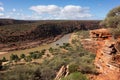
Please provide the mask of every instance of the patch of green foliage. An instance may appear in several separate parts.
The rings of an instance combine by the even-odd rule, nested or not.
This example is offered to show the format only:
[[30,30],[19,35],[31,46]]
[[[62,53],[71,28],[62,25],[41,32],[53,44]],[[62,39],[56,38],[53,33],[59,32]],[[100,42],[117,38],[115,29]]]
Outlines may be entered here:
[[109,28],[111,28],[113,29],[110,29],[111,35],[112,33],[114,38],[115,38],[119,36],[120,36],[120,6],[119,6],[115,8],[110,11],[109,12],[106,17],[100,24],[101,26]]
[[104,19],[106,20],[103,20],[100,24],[105,27],[114,27],[114,28],[118,27],[119,24],[120,26],[120,6],[119,6],[117,7],[116,7],[110,11],[109,12],[107,15],[108,16]]
[[20,57],[22,59],[24,59],[26,57],[25,54],[21,54]]
[[79,72],[75,72],[73,73],[72,73],[66,77],[61,79],[62,80],[88,80],[86,76],[83,74]]
[[0,60],[3,62],[9,61],[4,57]]
[[17,61],[19,61],[20,60],[18,56],[18,55],[15,54],[11,54],[10,58],[11,62],[12,60]]

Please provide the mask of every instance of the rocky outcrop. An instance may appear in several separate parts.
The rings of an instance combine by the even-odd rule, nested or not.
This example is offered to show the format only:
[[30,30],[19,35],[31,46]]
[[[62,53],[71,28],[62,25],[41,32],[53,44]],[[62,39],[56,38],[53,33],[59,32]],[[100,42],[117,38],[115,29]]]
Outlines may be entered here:
[[94,30],[90,31],[91,41],[95,42],[96,45],[97,43],[97,48],[94,46],[90,48],[94,48],[98,49],[96,51],[96,55],[95,62],[94,62],[99,73],[100,73],[96,78],[95,80],[120,80],[120,45],[118,40],[114,40],[112,37],[112,36],[107,29],[96,29],[98,30]]
[[98,41],[102,40],[111,39],[112,37],[112,36],[108,30],[103,28],[101,29],[92,30],[91,29],[90,34],[91,39],[96,40],[100,40]]
[[81,43],[85,49],[91,52],[96,53],[96,51],[97,51],[99,47],[96,41],[95,41],[91,39],[85,39],[81,40]]
[[98,42],[102,42],[104,40],[108,39],[112,39],[112,37],[108,30],[107,30],[103,28],[101,29],[91,30],[90,33],[90,38],[88,39],[82,39],[81,42],[83,43],[81,43],[85,49],[90,51],[94,53],[98,52],[97,51],[100,47],[99,46],[104,44]]
[[69,72],[68,68],[69,68],[68,64],[67,66],[63,65],[58,72],[54,80],[61,80],[62,77],[64,77],[68,76]]

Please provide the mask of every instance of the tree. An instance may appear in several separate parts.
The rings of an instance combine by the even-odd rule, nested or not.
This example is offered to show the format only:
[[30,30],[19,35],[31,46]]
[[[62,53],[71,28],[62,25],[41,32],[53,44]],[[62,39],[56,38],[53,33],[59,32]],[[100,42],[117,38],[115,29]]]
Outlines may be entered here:
[[21,60],[23,58],[25,58],[25,54],[21,54],[20,56]]
[[105,21],[104,19],[100,24],[101,26],[110,27],[120,27],[119,24],[120,26],[120,6],[117,7],[113,9],[108,13],[106,19],[105,17]]
[[30,52],[29,55],[31,58],[36,59],[37,59],[37,54],[34,52]]
[[113,9],[108,13],[106,19],[105,17],[105,21],[104,19],[100,24],[102,26],[109,28],[111,28],[110,31],[114,38],[118,38],[116,37],[120,36],[120,6],[117,7]]
[[18,55],[11,54],[10,59],[11,60],[19,61],[19,59]]
[[14,54],[11,54],[10,56],[10,60],[14,60],[15,58]]

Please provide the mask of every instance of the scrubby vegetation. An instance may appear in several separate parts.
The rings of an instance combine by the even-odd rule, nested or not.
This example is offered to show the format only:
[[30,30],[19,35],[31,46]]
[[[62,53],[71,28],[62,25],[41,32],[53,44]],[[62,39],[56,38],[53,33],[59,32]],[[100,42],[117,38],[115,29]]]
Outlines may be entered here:
[[106,27],[114,27],[115,28],[119,26],[120,24],[120,6],[119,6],[115,8],[110,11],[107,15],[105,19],[105,20],[102,21],[101,24],[102,25]]
[[73,72],[75,73],[71,73],[70,75],[66,77],[61,79],[62,80],[88,80],[86,76],[83,74],[79,72]]
[[113,35],[114,38],[115,36],[115,38],[119,36],[120,34],[120,6],[117,7],[113,9],[108,13],[106,19],[105,17],[105,21],[104,19],[100,24],[100,25],[108,28],[112,28],[110,30]]
[[11,56],[11,60],[21,59],[25,59],[27,63],[28,64],[21,64],[20,66],[19,61],[15,64],[14,65],[10,63],[11,64],[7,64],[2,68],[6,71],[4,73],[0,73],[0,79],[3,80],[53,80],[55,78],[56,74],[56,72],[58,72],[61,67],[61,66],[65,65],[69,65],[69,69],[70,73],[69,73],[68,77],[61,79],[62,80],[88,80],[85,74],[89,73],[93,74],[97,73],[96,72],[93,62],[95,57],[95,55],[85,50],[84,49],[81,44],[79,40],[76,39],[74,43],[72,43],[72,45],[68,43],[63,43],[63,46],[61,46],[57,48],[49,48],[48,50],[54,57],[50,59],[49,58],[49,56],[47,56],[48,58],[45,58],[41,64],[39,62],[38,64],[30,62],[34,59],[41,59],[41,56],[44,55],[44,54],[46,50],[32,52],[27,55],[21,54],[20,57],[15,56],[17,55],[12,54]]

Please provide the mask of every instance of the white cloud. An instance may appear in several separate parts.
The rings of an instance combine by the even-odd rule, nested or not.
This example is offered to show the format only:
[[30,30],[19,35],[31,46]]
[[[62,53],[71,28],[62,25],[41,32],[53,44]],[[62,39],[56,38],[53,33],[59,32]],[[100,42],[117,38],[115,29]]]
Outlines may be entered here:
[[30,7],[30,9],[40,14],[45,14],[43,13],[51,14],[55,12],[55,13],[61,10],[60,9],[58,6],[54,5],[46,5],[48,6],[44,5],[37,5],[39,6],[34,6]]
[[6,12],[5,10],[4,14],[2,11],[4,11],[4,7],[0,6],[0,18],[6,18],[21,19],[33,19],[38,20],[42,19],[40,20],[55,19],[68,19],[72,20],[77,19],[75,20],[86,19],[92,19],[93,15],[90,13],[90,9],[88,7],[84,7],[73,5],[68,5],[61,7],[62,6],[52,5],[39,5],[37,6],[30,6],[32,7],[28,8],[34,12],[28,13],[30,14],[25,14],[23,10],[21,9],[18,10],[18,9],[13,8],[10,12]]
[[4,16],[4,13],[0,13],[0,17]]
[[89,8],[88,7],[84,7],[73,5],[67,5],[63,7],[62,7],[55,5],[39,5],[37,6],[33,6],[29,8],[29,9],[34,11],[40,15],[37,16],[42,16],[46,19],[81,19],[88,18],[92,17],[92,16],[89,11]]
[[4,9],[3,7],[0,7],[0,12],[5,10]]
[[10,16],[8,15],[3,14],[5,13],[0,13],[0,18],[10,18]]

